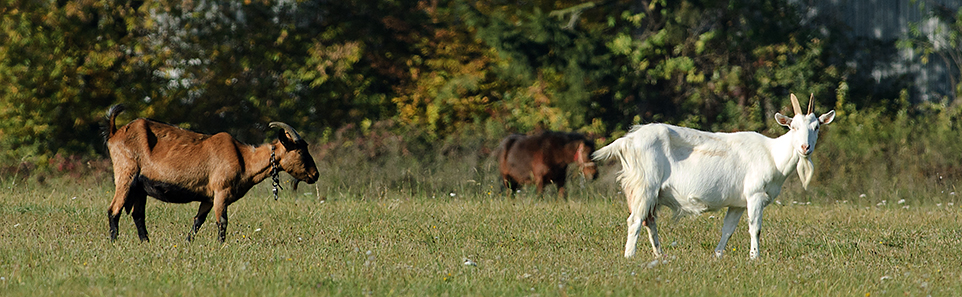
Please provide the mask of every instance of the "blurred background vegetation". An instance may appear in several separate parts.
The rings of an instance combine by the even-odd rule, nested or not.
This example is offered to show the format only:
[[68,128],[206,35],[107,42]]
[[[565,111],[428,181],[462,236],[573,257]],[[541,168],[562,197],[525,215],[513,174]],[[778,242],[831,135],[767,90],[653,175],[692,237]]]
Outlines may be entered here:
[[[581,131],[605,144],[636,124],[663,122],[712,131],[753,130],[773,137],[785,132],[770,119],[775,112],[790,113],[789,93],[816,96],[816,112],[838,111],[835,123],[824,129],[815,161],[825,197],[850,197],[900,186],[905,195],[953,193],[962,173],[962,146],[959,142],[962,50],[962,9],[930,0],[910,3],[926,17],[908,24],[899,39],[855,35],[852,26],[801,2],[784,0],[732,1],[601,0],[597,1],[444,1],[440,0],[270,1],[106,1],[96,0],[62,1],[0,0],[0,173],[12,179],[65,174],[109,181],[110,169],[102,134],[107,107],[120,102],[130,107],[119,119],[121,125],[136,117],[149,117],[205,133],[228,132],[247,143],[259,143],[270,137],[265,123],[279,120],[291,124],[315,144],[315,155],[337,189],[351,189],[349,182],[371,185],[370,190],[431,188],[429,176],[442,175],[478,183],[494,174],[487,156],[502,136],[542,129]],[[918,72],[884,73],[898,60],[911,67],[939,66],[951,86],[941,89],[919,84]],[[385,172],[342,176],[349,171]]]

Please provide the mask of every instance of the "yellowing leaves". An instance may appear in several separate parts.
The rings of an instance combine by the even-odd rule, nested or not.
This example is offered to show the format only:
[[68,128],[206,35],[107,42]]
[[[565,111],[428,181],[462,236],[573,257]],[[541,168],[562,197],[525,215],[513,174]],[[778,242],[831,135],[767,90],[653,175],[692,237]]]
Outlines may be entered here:
[[347,74],[360,59],[363,48],[361,44],[356,41],[341,44],[325,45],[317,41],[311,49],[310,56],[307,61],[308,69],[302,70],[298,76],[302,79],[310,80],[310,87],[317,87],[326,82],[333,77],[339,79],[347,79]]

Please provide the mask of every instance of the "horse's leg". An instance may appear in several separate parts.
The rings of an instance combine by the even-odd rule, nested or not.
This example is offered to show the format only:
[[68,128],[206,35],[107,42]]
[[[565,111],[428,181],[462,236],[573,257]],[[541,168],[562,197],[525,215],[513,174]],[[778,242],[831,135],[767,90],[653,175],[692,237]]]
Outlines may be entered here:
[[502,186],[501,184],[502,191],[509,191],[505,194],[509,197],[512,197],[515,193],[519,187],[519,183],[511,176],[508,174],[503,174],[502,177]]
[[565,189],[566,182],[567,168],[563,167],[558,170],[553,171],[552,182],[557,186],[558,192],[558,197],[563,199],[567,202],[567,197]]
[[543,196],[544,184],[544,178],[543,176],[535,175],[534,177],[534,181],[536,185],[537,193],[539,196]]
[[507,175],[503,174],[501,176],[501,182],[502,180],[501,187],[502,192],[503,192],[510,189],[510,183],[509,178]]
[[513,195],[517,193],[520,189],[520,183],[513,179],[512,178],[509,182],[509,189],[511,193],[509,194]]

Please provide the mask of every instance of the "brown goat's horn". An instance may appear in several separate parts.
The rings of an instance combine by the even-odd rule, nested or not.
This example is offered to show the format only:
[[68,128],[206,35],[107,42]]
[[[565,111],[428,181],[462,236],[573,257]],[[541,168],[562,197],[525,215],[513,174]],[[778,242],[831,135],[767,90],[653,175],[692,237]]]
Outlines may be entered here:
[[801,108],[796,96],[793,94],[792,93],[790,97],[793,107],[795,115],[796,114],[802,114]]
[[814,95],[815,94],[811,93],[810,100],[808,104],[808,110],[806,114],[812,114],[813,112],[814,99]]
[[294,142],[301,140],[301,138],[294,128],[287,124],[282,122],[271,122],[270,124],[269,122],[269,127],[274,128],[281,128],[285,130],[291,137]]

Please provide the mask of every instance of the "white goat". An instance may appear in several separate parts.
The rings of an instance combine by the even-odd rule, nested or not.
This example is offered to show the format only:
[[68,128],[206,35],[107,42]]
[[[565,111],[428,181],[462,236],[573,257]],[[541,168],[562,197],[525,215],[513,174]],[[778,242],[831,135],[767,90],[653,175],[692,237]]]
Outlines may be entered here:
[[782,185],[791,172],[796,170],[806,190],[815,168],[809,158],[815,146],[820,125],[831,124],[835,115],[834,110],[817,117],[812,113],[813,95],[810,99],[807,113],[803,114],[796,97],[792,93],[791,98],[795,114],[794,119],[776,112],[774,118],[780,124],[791,129],[783,135],[773,139],[754,132],[714,133],[663,124],[651,124],[634,127],[628,134],[595,152],[594,159],[602,161],[616,156],[623,166],[619,178],[626,196],[629,209],[627,242],[625,248],[625,258],[635,255],[635,246],[642,226],[646,227],[655,257],[662,255],[655,222],[657,206],[664,205],[672,209],[676,215],[701,213],[728,207],[715,255],[720,258],[742,214],[747,208],[751,241],[750,258],[757,258],[759,251],[759,237],[763,208],[779,195]]

